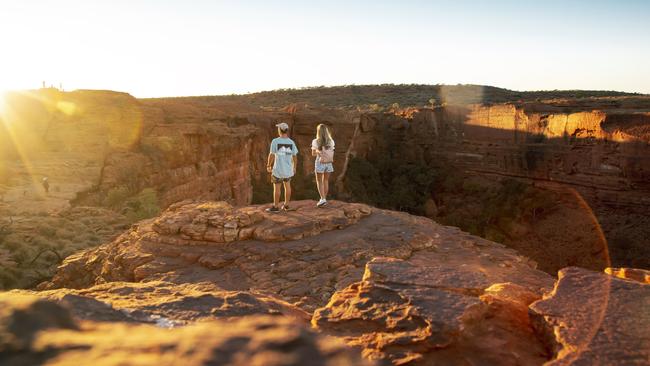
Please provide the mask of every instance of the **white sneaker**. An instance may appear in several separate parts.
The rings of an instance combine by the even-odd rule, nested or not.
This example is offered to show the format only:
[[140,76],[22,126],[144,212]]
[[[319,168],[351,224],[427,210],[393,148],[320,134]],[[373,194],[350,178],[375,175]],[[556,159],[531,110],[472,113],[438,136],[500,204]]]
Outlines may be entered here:
[[317,207],[322,207],[326,205],[327,203],[328,202],[324,199],[320,199],[318,203],[317,202]]

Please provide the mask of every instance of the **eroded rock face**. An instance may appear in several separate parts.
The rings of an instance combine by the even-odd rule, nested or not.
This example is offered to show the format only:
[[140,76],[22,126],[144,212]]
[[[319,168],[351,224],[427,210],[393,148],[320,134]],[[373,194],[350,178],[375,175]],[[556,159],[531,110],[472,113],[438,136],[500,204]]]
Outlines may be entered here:
[[[330,353],[319,348],[322,340],[296,325],[310,323],[319,333],[340,338],[354,351],[373,361],[396,364],[423,364],[540,365],[546,362],[613,361],[620,356],[635,362],[647,356],[647,308],[648,285],[640,281],[646,273],[629,269],[610,269],[611,275],[572,268],[560,273],[561,279],[553,290],[554,278],[534,268],[534,263],[505,246],[439,224],[422,217],[336,201],[321,209],[312,201],[292,201],[295,211],[272,214],[264,211],[268,205],[235,208],[224,202],[186,202],[171,205],[160,217],[140,223],[111,243],[68,257],[44,292],[13,291],[0,296],[9,306],[0,308],[0,354],[15,360],[50,360],[50,349],[56,350],[61,362],[77,362],[79,355],[67,353],[70,348],[82,347],[88,359],[108,352],[109,346],[96,340],[98,332],[111,332],[107,340],[115,341],[129,332],[135,336],[111,345],[110,351],[120,356],[127,345],[137,354],[159,344],[142,340],[146,337],[163,342],[162,351],[150,352],[147,365],[185,348],[183,339],[203,338],[193,343],[237,364],[258,361],[245,357],[268,353],[263,329],[274,329],[275,334],[302,334],[279,347],[286,353],[272,356],[288,364],[330,361]],[[27,315],[16,318],[8,299],[25,299],[28,294],[42,299],[22,302]],[[192,324],[228,319],[230,329],[224,332],[221,323],[212,323],[222,336],[212,336],[212,328]],[[146,323],[183,329],[168,333],[133,323]],[[46,308],[55,317],[28,315],[34,306]],[[604,320],[595,328],[589,322],[603,308]],[[16,325],[25,322],[27,331],[16,335]],[[311,359],[304,362],[302,348],[306,343]],[[192,359],[203,359],[205,354],[193,348]],[[350,353],[334,353],[348,363]],[[623,343],[607,341],[614,332]],[[235,342],[234,351],[220,343]],[[606,308],[598,307],[607,298]],[[627,352],[630,347],[643,351]],[[73,309],[62,313],[62,307]],[[45,328],[56,330],[30,331]]]
[[[335,283],[350,283],[357,279],[355,275],[362,272],[363,264],[352,265],[367,255],[363,250],[386,253],[394,246],[402,246],[401,251],[410,250],[407,243],[386,241],[379,245],[357,237],[358,230],[344,231],[342,236],[330,232],[348,227],[371,213],[371,207],[358,204],[345,204],[334,201],[325,209],[318,210],[312,201],[294,202],[296,210],[285,214],[269,214],[264,211],[265,206],[252,206],[235,209],[223,202],[185,203],[173,205],[157,219],[142,222],[111,243],[67,258],[48,287],[68,287],[79,288],[112,281],[145,281],[163,279],[178,283],[212,281],[223,289],[236,290],[261,289],[282,294],[295,301],[305,297],[322,301],[321,296],[333,292]],[[334,241],[327,245],[322,241],[329,236]],[[400,229],[393,226],[385,232],[393,233]],[[358,244],[347,246],[354,239]],[[355,253],[357,257],[345,255]]]
[[308,323],[311,315],[301,309],[274,297],[257,292],[241,291],[226,291],[211,283],[190,283],[176,284],[160,281],[141,282],[110,282],[85,289],[61,289],[37,292],[18,290],[10,291],[9,295],[33,295],[67,305],[76,319],[100,321],[117,321],[154,323],[165,326],[179,326],[205,320],[238,318],[254,315],[275,315],[291,318],[300,323]]
[[539,332],[545,336],[555,353],[555,359],[548,365],[606,365],[610,364],[647,365],[650,359],[650,285],[633,280],[628,280],[575,267],[570,267],[559,271],[559,279],[553,291],[543,299],[531,304],[530,311],[533,323]]
[[73,319],[65,306],[31,296],[13,294],[9,296],[0,294],[0,362],[4,365],[75,365],[95,363],[105,365],[149,365],[172,364],[197,365],[291,365],[313,364],[316,359],[320,365],[366,365],[371,363],[361,359],[358,353],[334,339],[315,334],[288,318],[264,316],[253,316],[228,322],[222,321],[212,321],[170,330],[162,330],[155,326],[120,323],[77,322]]
[[[280,214],[265,213],[264,206],[250,206],[236,209],[223,202],[181,203],[172,206],[158,218],[140,223],[111,243],[67,258],[47,288],[67,287],[80,288],[113,281],[140,281],[163,280],[175,283],[192,283],[209,281],[226,290],[238,291],[257,290],[270,292],[309,311],[326,303],[332,293],[360,280],[367,262],[378,256],[408,259],[418,252],[444,252],[449,269],[467,263],[467,258],[478,256],[482,265],[492,264],[505,273],[510,268],[537,273],[528,260],[498,244],[462,233],[458,229],[438,225],[427,219],[399,213],[374,209],[364,205],[332,201],[326,208],[318,209],[313,201],[299,201],[292,204],[297,210]],[[482,285],[488,286],[495,282],[487,280]]]
[[365,355],[373,359],[389,358],[395,364],[417,363],[472,364],[542,364],[547,358],[546,350],[533,334],[526,311],[529,303],[541,297],[541,293],[553,283],[545,274],[531,270],[515,256],[505,250],[493,250],[494,257],[468,255],[468,262],[461,264],[447,261],[443,248],[435,252],[422,252],[411,257],[408,261],[389,258],[375,258],[367,264],[363,280],[335,294],[327,305],[314,313],[312,324],[323,331],[345,337],[349,344],[362,347]]

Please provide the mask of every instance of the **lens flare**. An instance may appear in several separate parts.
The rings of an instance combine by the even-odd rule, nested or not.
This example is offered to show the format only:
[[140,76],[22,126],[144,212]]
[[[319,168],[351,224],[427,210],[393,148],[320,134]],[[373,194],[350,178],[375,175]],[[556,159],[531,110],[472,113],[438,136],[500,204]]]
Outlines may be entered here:
[[75,103],[67,101],[60,101],[56,102],[56,109],[64,114],[69,116],[74,115],[77,111],[77,106]]
[[[2,142],[3,154],[17,157],[27,173],[28,178],[33,186],[38,186],[40,179],[35,173],[31,152],[34,142],[31,136],[31,132],[28,126],[23,123],[20,114],[15,108],[13,104],[17,97],[28,99],[38,99],[33,93],[26,91],[5,92],[0,99],[0,120],[1,124],[0,133],[0,142]],[[39,196],[44,197],[43,193],[36,191]]]
[[3,116],[6,109],[6,101],[5,94],[7,93],[1,90],[0,91],[0,120],[3,120]]

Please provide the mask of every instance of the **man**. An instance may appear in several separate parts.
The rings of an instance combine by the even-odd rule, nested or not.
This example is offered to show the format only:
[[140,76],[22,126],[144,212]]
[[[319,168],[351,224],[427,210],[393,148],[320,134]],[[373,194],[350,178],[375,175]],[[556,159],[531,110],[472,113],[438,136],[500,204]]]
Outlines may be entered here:
[[279,136],[272,140],[270,150],[267,161],[267,171],[272,174],[271,178],[273,185],[274,203],[272,207],[265,210],[268,212],[280,212],[279,206],[281,191],[281,185],[284,185],[284,204],[282,209],[286,211],[289,210],[289,203],[291,195],[291,189],[290,180],[295,175],[297,164],[297,159],[298,149],[293,140],[288,137],[289,125],[283,122],[276,124]]

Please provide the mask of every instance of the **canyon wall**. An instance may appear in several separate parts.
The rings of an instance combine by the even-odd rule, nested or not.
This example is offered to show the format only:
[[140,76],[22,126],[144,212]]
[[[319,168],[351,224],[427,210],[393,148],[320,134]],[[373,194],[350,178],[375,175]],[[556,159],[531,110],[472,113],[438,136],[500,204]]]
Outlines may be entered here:
[[[507,223],[507,233],[517,232],[516,236],[492,239],[505,242],[540,262],[552,261],[554,257],[566,257],[565,261],[544,269],[551,272],[570,264],[602,270],[610,261],[609,254],[621,260],[616,265],[650,266],[636,251],[647,247],[650,234],[650,101],[639,97],[600,98],[569,101],[526,102],[494,105],[448,105],[431,108],[410,108],[380,113],[292,104],[284,108],[263,108],[228,98],[200,97],[137,100],[127,94],[104,91],[80,91],[68,93],[47,89],[9,96],[2,116],[0,182],[0,209],[8,216],[66,209],[72,205],[122,207],[113,203],[115,196],[123,200],[148,188],[156,190],[159,209],[186,199],[224,200],[236,205],[270,201],[270,183],[265,168],[269,142],[276,134],[275,123],[284,122],[291,124],[291,135],[301,149],[294,193],[296,198],[314,198],[313,163],[309,148],[317,123],[329,124],[337,144],[331,192],[338,198],[352,199],[349,177],[350,161],[392,155],[391,165],[420,165],[421,171],[434,170],[442,164],[466,177],[461,186],[477,177],[496,182],[511,178],[557,194],[554,212],[526,225]],[[430,196],[420,213],[444,222],[444,211],[479,204],[462,198],[446,199],[433,187],[423,188],[412,184],[408,177],[397,188]],[[50,192],[45,195],[42,178],[49,178]],[[567,258],[567,246],[580,248]],[[386,190],[395,189],[387,182],[381,182]],[[555,251],[548,249],[557,243],[564,243]],[[472,220],[472,211],[464,215]]]
[[650,112],[614,111],[583,111],[560,113],[541,112],[513,105],[475,106],[465,109],[424,111],[416,114],[413,119],[414,138],[416,144],[424,148],[436,149],[467,169],[478,172],[492,173],[568,184],[595,201],[644,210],[650,202],[647,193],[650,189],[650,135],[648,131]]
[[[457,183],[471,187],[471,179],[478,178],[495,182],[512,179],[555,193],[558,204],[553,211],[554,215],[547,215],[529,228],[516,227],[520,231],[503,240],[537,261],[548,261],[567,249],[582,247],[564,262],[546,269],[552,272],[567,265],[578,265],[602,270],[611,260],[647,268],[647,250],[650,231],[650,113],[646,106],[635,105],[629,108],[607,106],[601,110],[589,110],[584,106],[558,106],[550,102],[546,104],[518,104],[454,106],[405,110],[397,114],[367,114],[360,117],[360,132],[356,138],[351,156],[368,161],[377,161],[387,154],[399,155],[398,160],[405,164],[418,164],[436,169],[442,165],[464,174],[464,180]],[[468,199],[459,203],[468,207],[476,203]],[[445,198],[440,194],[436,203],[445,205]],[[556,252],[548,249],[563,242]],[[434,200],[437,193],[434,187],[430,194]],[[452,212],[465,208],[451,207]],[[447,206],[459,204],[447,202]]]

